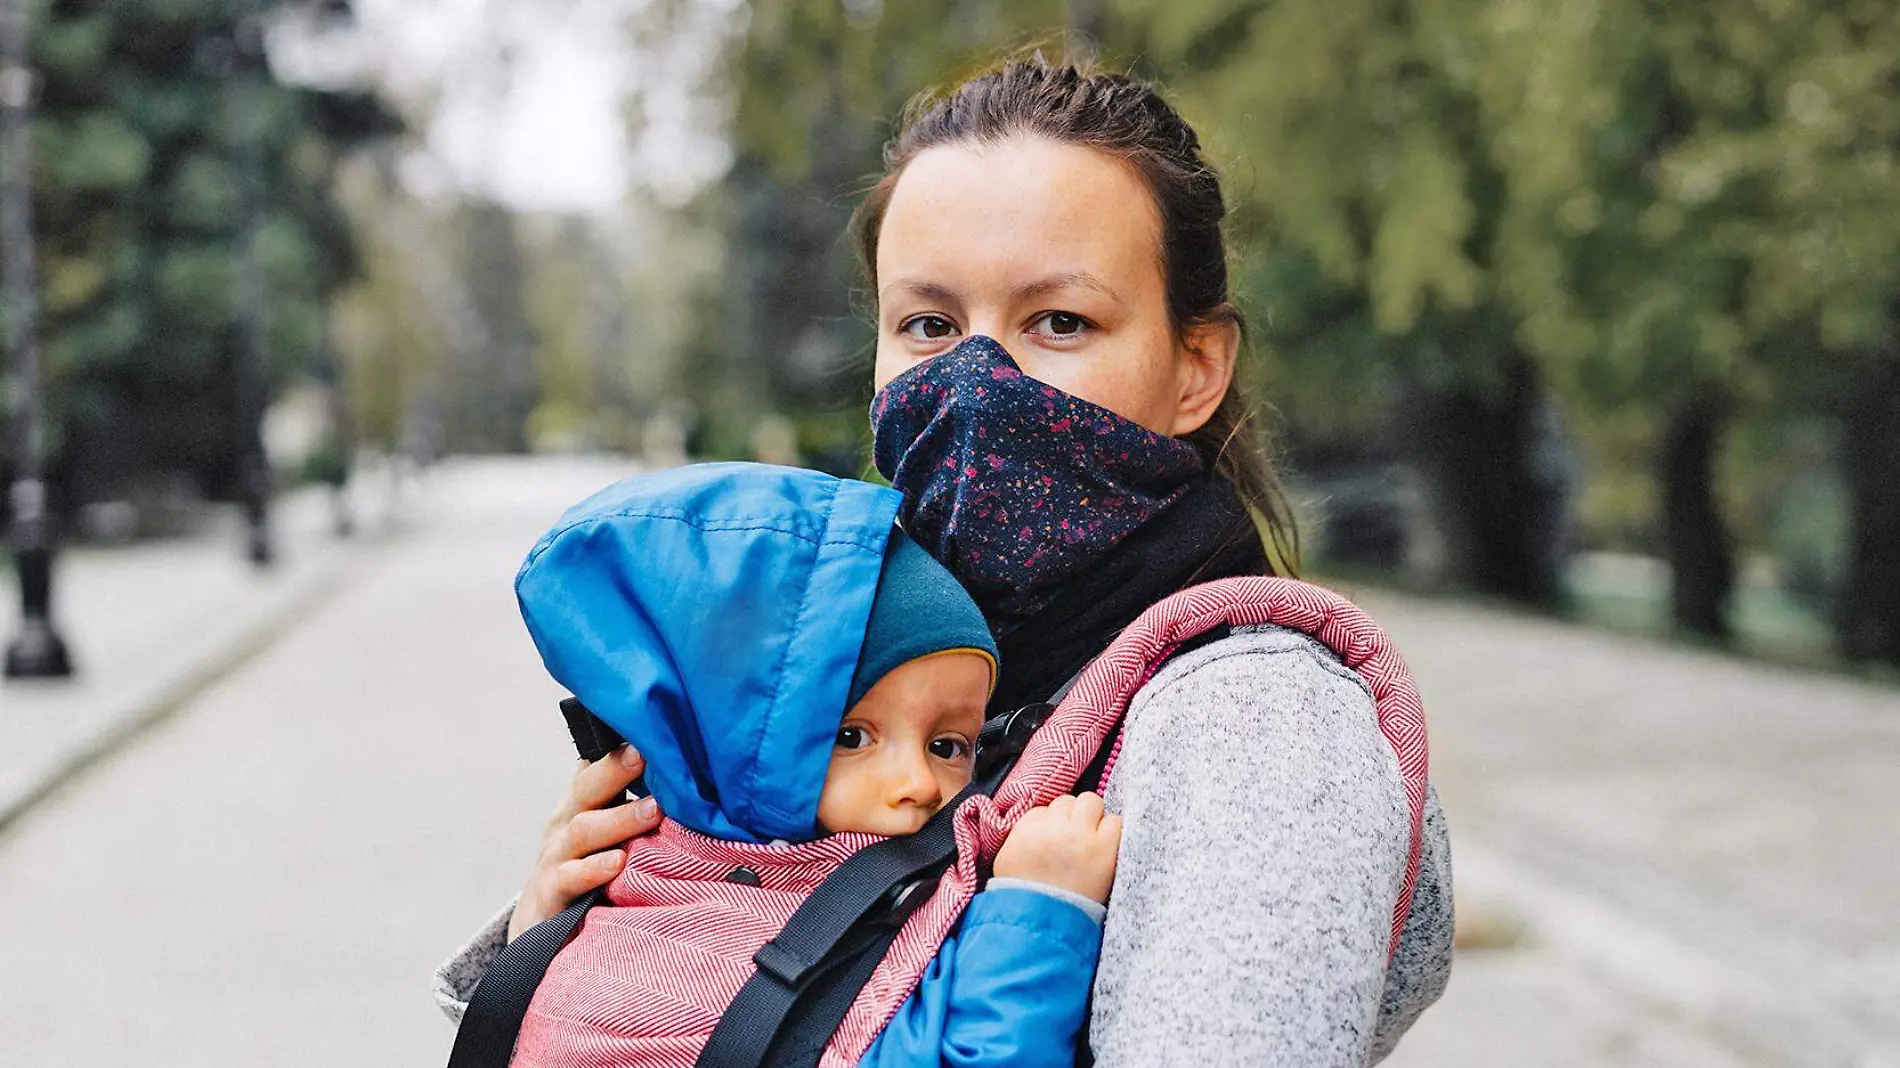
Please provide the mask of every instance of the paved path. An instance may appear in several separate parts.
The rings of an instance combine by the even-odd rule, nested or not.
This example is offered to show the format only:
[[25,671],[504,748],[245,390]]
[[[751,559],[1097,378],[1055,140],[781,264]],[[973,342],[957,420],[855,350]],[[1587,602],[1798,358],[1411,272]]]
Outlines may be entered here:
[[[454,464],[433,480],[408,532],[351,564],[304,623],[133,746],[37,806],[0,836],[0,914],[8,918],[0,980],[0,1064],[72,1068],[129,1063],[207,1067],[442,1064],[451,1034],[426,1000],[427,971],[517,883],[570,761],[548,683],[516,618],[508,581],[525,548],[563,506],[624,469],[585,460]],[[1893,820],[1900,805],[1900,693],[1824,677],[1773,671],[1481,610],[1373,593],[1364,602],[1394,633],[1418,671],[1433,719],[1435,774],[1451,814],[1467,939],[1502,930],[1508,947],[1462,953],[1451,989],[1389,1063],[1405,1068],[1439,1065],[1582,1066],[1893,1065],[1900,990],[1900,919]]]
[[548,683],[513,610],[510,579],[528,545],[565,505],[626,469],[579,463],[465,465],[440,471],[412,509],[412,530],[357,566],[304,624],[131,748],[29,812],[0,841],[0,915],[7,918],[0,982],[0,1064],[25,1068],[83,1068],[135,1064],[205,1068],[443,1064],[451,1031],[426,998],[426,976],[444,951],[481,921],[524,875],[540,825],[568,772],[571,756]]
[[1823,675],[1793,672],[1461,605],[1368,593],[1361,601],[1404,648],[1427,698],[1437,782],[1452,824],[1462,929],[1519,927],[1518,948],[1461,954],[1449,995],[1391,1061],[1402,1068],[1435,1064],[1900,1066],[1900,691]]
[[[334,536],[334,508],[329,490],[309,487],[280,497],[273,506],[271,526],[278,559],[269,569],[255,569],[242,557],[243,531],[236,510],[224,511],[199,535],[112,549],[79,548],[62,552],[56,560],[54,618],[68,645],[77,673],[67,681],[10,680],[0,687],[0,828],[84,764],[195,693],[325,596],[352,561],[399,526],[388,467],[361,468],[352,483],[351,512],[357,519],[358,535],[341,541]],[[8,639],[15,633],[19,601],[12,567],[0,568],[0,623]]]

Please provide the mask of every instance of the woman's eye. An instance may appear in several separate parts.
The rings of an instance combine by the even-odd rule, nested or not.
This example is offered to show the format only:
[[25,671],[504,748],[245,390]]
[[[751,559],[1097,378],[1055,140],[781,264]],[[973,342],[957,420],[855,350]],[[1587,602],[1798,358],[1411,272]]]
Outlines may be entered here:
[[939,340],[952,336],[956,331],[955,324],[940,316],[932,315],[921,315],[908,320],[900,326],[900,331],[913,339],[922,341]]
[[1057,337],[1072,337],[1078,335],[1086,329],[1089,324],[1085,319],[1078,315],[1071,313],[1057,311],[1046,313],[1036,321],[1041,328],[1038,332]]
[[970,748],[967,742],[959,738],[952,737],[935,739],[930,744],[929,748],[932,755],[944,760],[960,760],[969,754]]
[[868,746],[869,742],[868,734],[863,728],[851,726],[840,728],[836,737],[836,747],[844,749],[859,749]]

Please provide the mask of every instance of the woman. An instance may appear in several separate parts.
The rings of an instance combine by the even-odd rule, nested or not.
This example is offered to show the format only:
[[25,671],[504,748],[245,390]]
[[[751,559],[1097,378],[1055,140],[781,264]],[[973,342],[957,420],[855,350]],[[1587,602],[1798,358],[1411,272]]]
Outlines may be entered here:
[[[1187,584],[1273,569],[1257,520],[1280,561],[1291,558],[1292,527],[1234,378],[1243,320],[1229,300],[1221,191],[1192,130],[1151,88],[1122,77],[1034,60],[1013,62],[918,104],[886,152],[887,172],[860,208],[856,229],[877,304],[875,461],[905,498],[902,521],[974,594],[1000,644],[1004,674],[994,709],[1047,698],[1141,610]],[[1126,825],[1094,999],[1091,1038],[1097,1064],[1374,1064],[1444,988],[1451,950],[1449,861],[1442,815],[1431,797],[1416,889],[1398,946],[1390,946],[1390,911],[1409,864],[1410,822],[1394,756],[1377,729],[1371,694],[1327,649],[1291,630],[1245,628],[1177,657],[1136,696],[1107,800]],[[623,856],[611,847],[656,825],[653,806],[597,810],[640,770],[635,753],[579,770],[520,902],[443,970],[444,1001],[464,1000],[499,945],[614,876]]]

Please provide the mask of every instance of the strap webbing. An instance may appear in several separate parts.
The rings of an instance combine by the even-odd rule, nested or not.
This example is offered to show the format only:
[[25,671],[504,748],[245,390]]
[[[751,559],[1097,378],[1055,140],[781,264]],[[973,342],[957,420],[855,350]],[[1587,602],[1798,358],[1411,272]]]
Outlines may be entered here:
[[955,856],[954,819],[957,809],[970,797],[993,790],[1000,777],[972,784],[939,811],[915,834],[886,840],[864,848],[847,860],[802,903],[778,934],[754,958],[758,968],[731,1001],[695,1064],[700,1068],[758,1068],[766,1063],[784,1024],[805,994],[821,979],[826,993],[844,995],[846,1009],[863,985],[839,982],[840,946],[867,922],[895,930],[915,906],[928,897],[935,883]]
[[575,932],[588,910],[604,898],[605,890],[594,890],[563,911],[516,938],[493,961],[471,997],[456,1036],[448,1068],[507,1068],[533,994],[556,956]]
[[835,975],[811,989],[782,1025],[772,1047],[767,1052],[764,1063],[774,1068],[816,1068],[832,1037],[902,929],[902,923],[887,923],[872,927],[862,944],[840,949],[838,955],[842,962]]

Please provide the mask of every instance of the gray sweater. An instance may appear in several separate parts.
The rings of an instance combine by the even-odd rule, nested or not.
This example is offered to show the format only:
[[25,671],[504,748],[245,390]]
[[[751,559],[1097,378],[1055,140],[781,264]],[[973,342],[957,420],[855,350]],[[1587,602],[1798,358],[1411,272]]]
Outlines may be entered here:
[[[1453,916],[1447,829],[1435,793],[1428,795],[1422,866],[1399,948],[1387,961],[1391,908],[1402,879],[1409,845],[1406,810],[1396,758],[1378,730],[1372,697],[1361,680],[1322,645],[1292,630],[1250,627],[1174,660],[1136,696],[1106,800],[1126,823],[1094,993],[1090,1038],[1099,1068],[1170,1065],[1362,1066],[1381,1061],[1420,1013],[1441,995],[1449,975]],[[506,936],[506,909],[437,972],[437,1001],[455,1019]]]

